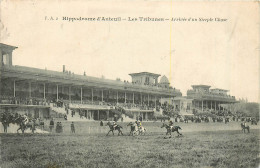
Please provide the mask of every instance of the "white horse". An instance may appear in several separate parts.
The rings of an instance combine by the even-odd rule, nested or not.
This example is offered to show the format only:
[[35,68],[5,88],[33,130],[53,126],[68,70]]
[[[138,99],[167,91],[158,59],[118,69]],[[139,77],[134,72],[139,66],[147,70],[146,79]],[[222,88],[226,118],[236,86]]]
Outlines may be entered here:
[[145,127],[141,126],[139,127],[138,128],[139,135],[145,135],[146,131],[147,131]]

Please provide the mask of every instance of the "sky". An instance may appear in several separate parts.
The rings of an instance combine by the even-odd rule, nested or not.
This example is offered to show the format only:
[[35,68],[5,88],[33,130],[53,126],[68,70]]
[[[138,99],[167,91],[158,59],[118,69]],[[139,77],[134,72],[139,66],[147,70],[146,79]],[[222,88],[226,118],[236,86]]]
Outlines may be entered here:
[[[172,86],[180,90],[185,96],[187,91],[193,85],[200,84],[209,85],[213,88],[220,88],[230,90],[229,94],[241,98],[246,98],[252,102],[259,102],[259,7],[257,2],[189,2],[155,1],[85,1],[81,0],[73,1],[51,1],[45,0],[41,1],[27,0],[22,2],[14,0],[2,0],[1,5],[0,16],[1,42],[19,47],[13,53],[13,64],[18,65],[53,70],[62,71],[62,65],[66,65],[66,69],[78,74],[83,74],[85,70],[87,75],[98,77],[103,76],[108,79],[119,79],[131,81],[131,77],[127,74],[145,71],[165,75],[169,78]],[[70,22],[61,19],[65,17],[83,17],[87,18],[110,17],[121,17],[127,21],[78,21]],[[156,18],[175,18],[198,19],[197,21],[128,21],[128,17],[133,18],[145,17]],[[199,18],[208,19],[222,18],[228,20],[223,22],[209,21],[211,22],[200,21]]]

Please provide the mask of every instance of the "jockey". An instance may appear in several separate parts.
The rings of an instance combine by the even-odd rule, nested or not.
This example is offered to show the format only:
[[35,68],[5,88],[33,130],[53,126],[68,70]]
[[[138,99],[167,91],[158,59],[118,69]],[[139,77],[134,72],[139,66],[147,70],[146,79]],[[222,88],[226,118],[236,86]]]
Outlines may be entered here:
[[169,125],[172,130],[173,126],[173,123],[170,119],[169,124]]
[[27,116],[25,115],[23,115],[24,122],[26,125],[29,121]]
[[117,125],[115,121],[113,121],[113,126],[114,130]]
[[137,126],[139,130],[141,127],[141,121],[137,121]]

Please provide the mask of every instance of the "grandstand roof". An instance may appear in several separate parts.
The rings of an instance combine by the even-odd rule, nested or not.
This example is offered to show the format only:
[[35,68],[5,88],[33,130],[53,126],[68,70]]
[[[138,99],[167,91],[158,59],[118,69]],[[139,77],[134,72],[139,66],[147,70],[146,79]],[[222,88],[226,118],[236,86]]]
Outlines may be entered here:
[[18,47],[5,44],[1,43],[0,44],[0,48],[4,48],[13,50],[17,48],[18,48]]
[[228,92],[229,90],[217,88],[213,88],[215,89],[209,89],[212,90],[216,90]]
[[210,88],[212,86],[206,85],[192,85],[192,88],[199,88],[197,87],[202,88]]
[[140,72],[138,73],[132,73],[128,75],[133,76],[135,76],[146,75],[158,77],[162,75],[148,72]]

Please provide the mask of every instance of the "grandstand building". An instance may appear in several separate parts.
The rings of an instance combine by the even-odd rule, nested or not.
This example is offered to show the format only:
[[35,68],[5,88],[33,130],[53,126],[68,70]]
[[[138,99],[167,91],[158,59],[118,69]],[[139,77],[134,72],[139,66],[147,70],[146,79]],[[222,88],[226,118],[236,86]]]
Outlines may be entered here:
[[132,82],[118,80],[111,80],[102,78],[98,78],[84,75],[77,75],[66,70],[66,66],[63,66],[63,71],[59,72],[45,69],[40,69],[15,65],[12,62],[12,53],[17,47],[0,43],[0,55],[1,59],[0,68],[0,105],[1,111],[20,112],[26,113],[31,117],[49,118],[59,114],[65,115],[67,111],[63,108],[57,107],[58,102],[69,104],[69,109],[75,111],[75,118],[79,113],[81,117],[94,120],[107,120],[116,117],[120,111],[133,118],[141,116],[143,120],[147,120],[153,118],[154,114],[158,112],[156,107],[158,107],[161,99],[178,97],[182,96],[180,90],[171,87],[168,80],[164,75],[158,83],[159,74],[145,72],[128,74],[132,77]]
[[195,109],[202,111],[202,112],[206,110],[212,110],[217,111],[224,110],[224,108],[220,105],[223,104],[231,104],[237,102],[234,96],[232,96],[228,95],[228,90],[221,89],[217,88],[213,89],[210,89],[211,86],[207,85],[192,85],[193,90],[188,90],[187,93],[187,98],[192,99],[193,99],[192,103],[192,107]]
[[215,112],[224,111],[226,110],[231,111],[231,109],[227,109],[223,108],[228,104],[233,104],[237,102],[234,96],[227,95],[228,91],[229,90],[220,89],[216,88],[214,89],[210,89],[211,86],[205,85],[192,85],[193,90],[188,90],[187,92],[187,96],[177,97],[172,98],[168,99],[169,98],[163,98],[162,100],[162,104],[167,102],[167,104],[171,105],[173,109],[172,110],[172,111],[181,115],[191,115],[195,112]]

